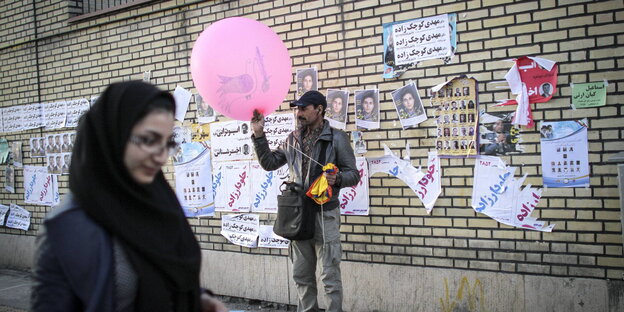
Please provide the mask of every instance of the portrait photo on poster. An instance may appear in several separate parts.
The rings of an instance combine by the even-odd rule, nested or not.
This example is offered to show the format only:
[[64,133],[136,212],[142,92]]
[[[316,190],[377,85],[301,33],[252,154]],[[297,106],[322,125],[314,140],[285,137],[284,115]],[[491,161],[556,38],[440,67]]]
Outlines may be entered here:
[[378,129],[380,126],[380,120],[379,89],[369,89],[367,90],[359,90],[355,91],[355,98],[356,126],[367,129]]
[[307,92],[310,91],[318,91],[318,77],[316,68],[312,67],[313,68],[298,69],[296,77],[297,85],[297,99]]
[[208,123],[216,121],[216,115],[215,111],[203,98],[199,93],[195,93],[194,97],[197,108],[196,114],[198,123],[202,124],[204,123]]
[[514,112],[508,112],[488,113],[481,111],[479,118],[479,150],[482,155],[503,155],[518,154],[525,151],[521,145],[522,139],[520,133],[520,128],[512,123]]
[[410,83],[392,92],[392,98],[399,118],[403,128],[405,129],[419,124],[427,119],[426,113],[417,89],[415,83]]
[[325,119],[327,119],[332,127],[345,130],[346,126],[348,107],[349,91],[338,90],[332,89],[328,89],[326,98],[328,106],[325,115]]

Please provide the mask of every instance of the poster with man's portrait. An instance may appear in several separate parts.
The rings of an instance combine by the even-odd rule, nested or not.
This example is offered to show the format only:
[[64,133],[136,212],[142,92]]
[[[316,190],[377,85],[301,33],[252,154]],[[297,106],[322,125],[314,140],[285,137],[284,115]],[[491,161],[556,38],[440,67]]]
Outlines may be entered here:
[[18,167],[22,167],[23,165],[22,145],[22,141],[11,142],[11,152],[13,163],[14,166]]
[[326,96],[327,102],[327,107],[325,115],[325,119],[327,119],[332,127],[345,130],[347,119],[348,105],[349,91],[337,90],[333,89],[329,89]]
[[380,116],[379,93],[379,89],[369,89],[367,90],[359,90],[355,91],[356,122],[357,127],[368,129],[376,129],[380,128]]
[[196,93],[194,96],[197,107],[197,113],[196,111],[198,123],[202,124],[216,121],[216,115],[215,111],[203,98],[200,94]]
[[524,150],[520,144],[522,139],[519,126],[512,124],[514,112],[494,113],[485,113],[484,111],[480,113],[479,122],[480,120],[479,129],[480,136],[479,145],[479,150],[481,155],[494,155],[496,156],[522,153]]
[[45,138],[41,137],[34,137],[29,139],[30,151],[30,156],[34,158],[41,157],[45,157],[45,151],[44,147],[45,143]]
[[14,167],[8,164],[5,168],[5,190],[10,193],[15,193],[14,182],[15,181],[14,174]]
[[401,124],[404,129],[417,125],[427,119],[426,113],[417,89],[415,83],[411,83],[392,92],[392,98],[398,114]]
[[298,69],[296,77],[297,85],[297,92],[296,97],[297,99],[307,92],[313,90],[318,92],[318,77],[316,68],[307,68],[303,69]]

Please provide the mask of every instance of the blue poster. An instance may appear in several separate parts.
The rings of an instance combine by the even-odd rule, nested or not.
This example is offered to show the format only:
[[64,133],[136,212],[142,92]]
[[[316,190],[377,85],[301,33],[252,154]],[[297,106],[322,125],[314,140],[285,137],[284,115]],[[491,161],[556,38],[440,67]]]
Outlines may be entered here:
[[589,187],[590,179],[588,152],[587,119],[582,120],[573,121],[542,122],[540,125],[542,161],[543,183],[545,187]]

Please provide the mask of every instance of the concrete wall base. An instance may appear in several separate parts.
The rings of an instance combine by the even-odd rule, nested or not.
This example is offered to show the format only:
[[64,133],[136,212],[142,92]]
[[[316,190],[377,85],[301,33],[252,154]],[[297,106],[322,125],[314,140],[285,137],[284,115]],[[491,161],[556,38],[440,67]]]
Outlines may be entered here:
[[8,234],[0,234],[0,268],[6,268],[22,270],[28,270],[32,267],[35,241],[35,236],[14,235]]
[[[344,298],[343,308],[347,311],[525,311],[624,311],[624,281],[598,279],[557,277],[425,267],[366,263],[343,261],[341,267],[343,276]],[[203,251],[203,264],[202,279],[204,286],[221,295],[241,297],[297,305],[296,289],[291,277],[292,267],[288,257],[232,253],[234,252]],[[322,285],[319,280],[319,304],[324,306]]]

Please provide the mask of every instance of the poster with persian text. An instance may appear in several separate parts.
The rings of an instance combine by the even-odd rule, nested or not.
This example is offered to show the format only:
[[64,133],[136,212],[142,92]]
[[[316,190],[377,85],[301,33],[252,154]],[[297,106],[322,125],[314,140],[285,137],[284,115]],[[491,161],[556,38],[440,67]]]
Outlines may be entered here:
[[368,163],[365,157],[356,157],[356,168],[360,175],[360,182],[354,186],[342,188],[340,190],[339,197],[339,203],[342,215],[369,215],[369,190],[368,167]]
[[14,106],[6,107],[2,109],[2,114],[3,132],[10,132],[23,131],[22,115],[23,117],[23,106],[18,105]]
[[30,212],[23,208],[15,204],[11,203],[6,223],[6,227],[18,229],[22,230],[27,231],[30,225],[30,220],[31,216]]
[[254,212],[277,213],[277,198],[278,194],[281,194],[280,187],[284,181],[288,181],[289,175],[288,165],[285,165],[278,169],[273,171],[265,171],[257,161],[252,161],[250,165],[251,179],[251,211]]
[[90,109],[90,104],[88,100],[83,98],[83,99],[72,100],[66,102],[66,118],[65,127],[71,127],[69,128],[77,127],[79,119],[84,113]]
[[221,234],[229,241],[233,244],[245,247],[252,248],[258,247],[259,223],[259,216],[254,214],[239,214],[235,215],[222,215],[222,223]]
[[6,214],[7,214],[9,210],[9,206],[4,205],[0,204],[0,226],[3,226],[6,218]]
[[425,175],[418,183],[416,190],[416,194],[421,200],[428,214],[430,214],[438,197],[441,193],[441,182],[440,159],[436,150],[428,153],[428,162]]
[[47,167],[41,166],[24,166],[24,202],[30,204],[52,206],[57,203],[58,185],[56,176],[48,173]]
[[275,149],[279,147],[286,139],[291,132],[295,130],[295,115],[292,113],[281,113],[279,114],[272,114],[265,117],[265,126],[264,130],[267,137],[268,142],[271,149]]
[[44,122],[46,131],[47,130],[63,128],[66,122],[66,101],[59,101],[61,102],[44,103],[43,106]]
[[259,230],[259,234],[258,247],[265,248],[276,248],[283,249],[288,248],[290,242],[291,241],[278,235],[273,232],[273,225],[260,225]]
[[590,177],[588,147],[588,128],[587,119],[582,120],[543,122],[540,125],[541,141],[540,141],[542,161],[543,182],[544,186],[551,187],[587,187],[590,183]]
[[236,161],[232,162],[221,162],[215,165],[215,171],[213,174],[217,173],[218,185],[216,190],[215,207],[216,211],[245,212],[249,212],[251,208],[251,190],[250,165],[250,161]]
[[249,122],[245,122],[235,120],[231,121],[211,123],[210,130],[212,146],[212,162],[222,161],[243,160],[251,160],[253,156],[253,148],[251,138],[250,126]]
[[214,215],[214,202],[212,186],[212,167],[211,167],[209,142],[189,142],[181,145],[179,150],[174,159],[174,165],[176,188],[176,194],[186,216],[191,217],[210,216]]
[[22,130],[27,130],[39,128],[44,126],[43,113],[43,105],[39,103],[37,104],[33,104],[23,105]]
[[474,170],[475,174],[471,205],[476,212],[482,213],[501,223],[512,226],[539,231],[551,232],[555,225],[546,225],[544,221],[539,221],[531,215],[541,199],[542,190],[534,188],[529,185],[522,187],[527,175],[527,174],[517,180],[514,176],[516,169],[515,167],[508,167],[501,158],[492,156],[480,156],[475,162],[475,166]]

